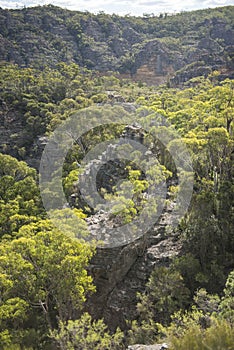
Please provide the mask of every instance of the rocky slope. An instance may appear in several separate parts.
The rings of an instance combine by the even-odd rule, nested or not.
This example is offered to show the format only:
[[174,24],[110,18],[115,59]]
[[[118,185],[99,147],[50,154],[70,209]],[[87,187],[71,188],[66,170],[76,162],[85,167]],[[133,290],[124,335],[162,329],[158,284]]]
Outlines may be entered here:
[[[123,232],[121,223],[119,230],[119,224],[118,220],[107,212],[100,210],[86,219],[90,233],[93,238],[104,242],[104,246],[97,248],[97,252],[91,261],[90,270],[97,288],[97,292],[88,300],[87,307],[88,311],[96,318],[104,318],[110,329],[114,330],[118,326],[126,330],[126,320],[136,319],[136,305],[137,301],[136,296],[137,292],[142,292],[149,277],[155,267],[164,266],[168,266],[173,258],[179,255],[182,249],[182,244],[178,237],[177,233],[171,229],[173,221],[176,215],[174,210],[175,204],[170,197],[170,193],[168,190],[167,197],[167,201],[159,218],[152,227],[149,227],[148,232],[137,239],[129,241],[129,234],[128,230],[124,231],[124,243],[120,244],[117,239],[122,240]],[[85,169],[85,173],[80,178],[79,185],[75,186],[76,192],[72,195],[73,201],[75,197],[77,205],[81,208],[81,194],[78,186],[85,187],[85,183],[88,188],[88,193],[95,193],[96,189],[103,187],[109,192],[116,183],[127,177],[123,171],[124,167],[124,163],[117,159],[111,162],[111,166],[101,167],[101,164],[107,164],[107,159],[114,155],[115,149],[119,149],[117,144],[108,147],[97,160],[92,160]],[[131,138],[143,143],[144,139],[143,131],[139,124],[126,126],[119,141],[119,146],[124,142],[128,142]],[[95,183],[89,184],[88,178],[93,179],[93,174],[96,168],[100,168],[98,175]],[[82,187],[82,196],[86,193]],[[115,236],[108,239],[111,234]]]
[[[87,308],[94,317],[104,318],[109,327],[114,330],[118,326],[126,330],[126,319],[135,319],[136,315],[136,304],[137,302],[136,293],[144,291],[146,283],[151,273],[155,267],[164,266],[168,266],[173,258],[181,254],[182,245],[176,233],[169,232],[171,226],[172,218],[171,212],[173,204],[171,203],[165,210],[153,228],[150,229],[145,236],[130,244],[112,249],[103,248],[99,248],[91,263],[90,270],[94,278],[94,282],[97,288],[97,292],[89,299]],[[107,227],[109,219],[107,215],[102,213],[94,215],[89,221],[89,230],[96,230],[96,224],[99,223],[99,230],[103,227]]]
[[154,16],[136,17],[99,14],[95,15],[87,12],[74,12],[49,5],[19,10],[6,10],[0,9],[0,60],[12,61],[22,66],[34,65],[41,67],[47,64],[54,66],[60,61],[75,62],[83,66],[104,72],[111,71],[118,72],[137,81],[141,81],[156,85],[171,80],[176,84],[183,82],[195,76],[206,75],[213,70],[222,70],[224,76],[231,76],[234,70],[233,57],[234,32],[233,27],[233,5],[228,7],[183,13],[171,16]]

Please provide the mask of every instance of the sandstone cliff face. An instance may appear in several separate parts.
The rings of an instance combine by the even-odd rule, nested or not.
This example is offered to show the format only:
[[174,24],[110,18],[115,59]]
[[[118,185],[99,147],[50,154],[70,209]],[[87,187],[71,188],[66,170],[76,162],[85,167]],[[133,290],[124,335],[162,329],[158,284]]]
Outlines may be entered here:
[[[233,44],[234,32],[231,20],[232,7],[227,8],[226,12],[228,16],[223,15],[222,10],[213,10],[183,14],[162,19],[157,17],[147,18],[139,18],[112,16],[103,14],[95,15],[88,13],[74,12],[51,6],[27,8],[20,10],[0,10],[0,60],[12,61],[22,66],[34,65],[42,67],[46,64],[54,66],[60,61],[75,62],[82,66],[102,71],[118,71],[123,74],[129,74],[134,80],[156,85],[163,83],[174,77],[178,69],[183,71],[176,74],[175,83],[182,82],[192,77],[202,74],[207,75],[210,71],[222,68],[227,76],[233,73]],[[189,64],[199,62],[204,69],[198,70]]]
[[[154,40],[147,43],[138,54],[135,61],[136,71],[133,75],[133,79],[136,81],[140,81],[145,82],[150,85],[159,85],[164,83],[168,81],[174,74],[177,68],[177,61],[180,57],[179,52],[172,60],[171,54],[169,50],[166,45],[161,44],[158,40]],[[180,66],[184,63],[181,59]]]

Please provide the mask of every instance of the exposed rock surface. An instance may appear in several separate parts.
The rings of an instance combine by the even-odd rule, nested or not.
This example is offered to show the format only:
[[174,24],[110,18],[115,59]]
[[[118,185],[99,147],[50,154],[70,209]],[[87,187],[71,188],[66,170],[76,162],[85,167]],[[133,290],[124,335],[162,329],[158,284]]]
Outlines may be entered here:
[[127,350],[165,350],[169,348],[167,345],[168,344],[161,344],[149,345],[145,345],[135,344],[137,345],[132,345],[127,348]]
[[[149,277],[154,268],[158,266],[168,266],[173,258],[179,255],[183,246],[174,232],[169,234],[167,232],[170,227],[172,218],[170,212],[171,209],[167,208],[152,229],[151,227],[145,236],[132,243],[125,246],[109,249],[103,248],[99,248],[91,263],[90,270],[94,278],[94,282],[97,287],[97,292],[91,298],[88,303],[88,310],[96,317],[103,317],[111,329],[115,329],[116,326],[126,327],[126,319],[134,319],[136,316],[136,292],[142,292]],[[97,222],[100,230],[108,223],[99,216]],[[89,227],[92,231],[92,225],[97,225],[93,223]]]
[[[109,247],[99,247],[96,254],[91,261],[90,271],[94,278],[94,282],[97,288],[97,292],[89,300],[87,306],[88,310],[94,317],[103,318],[110,328],[114,329],[118,326],[126,329],[126,319],[134,319],[136,315],[136,293],[144,290],[146,282],[154,268],[158,266],[165,266],[169,265],[172,258],[180,254],[182,246],[175,232],[170,229],[175,218],[174,209],[175,204],[171,199],[167,204],[159,218],[152,227],[149,226],[147,233],[134,240],[130,239],[128,245],[128,234],[126,231],[125,244],[118,244],[118,239],[122,241],[122,236],[119,237],[118,228],[115,220],[106,211],[100,211],[88,218],[87,221],[90,233],[95,239],[106,241],[110,238],[105,236],[110,234],[110,228],[116,236],[116,245]],[[103,172],[101,178],[107,180],[105,185],[108,190],[111,185],[110,179],[122,177],[121,169],[118,162],[114,161],[111,167],[106,168]],[[130,137],[134,139],[144,140],[141,127],[137,125],[127,126],[122,136]],[[93,171],[97,163],[91,162],[90,166],[86,172],[86,176],[91,176],[89,172]],[[106,150],[102,158],[97,161],[101,162],[105,162]],[[113,237],[110,242],[115,242]],[[111,148],[111,153],[115,150]]]
[[[180,14],[163,18],[154,17],[137,19],[129,16],[122,17],[102,14],[96,15],[87,13],[69,11],[50,5],[45,7],[26,8],[19,10],[0,10],[0,60],[11,61],[23,66],[35,65],[41,67],[46,64],[53,66],[62,60],[69,63],[75,62],[82,66],[95,69],[103,72],[116,71],[128,76],[135,80],[157,85],[166,82],[174,76],[176,72],[182,70],[181,74],[177,73],[174,83],[183,82],[190,78],[201,74],[206,75],[211,71],[219,69],[223,71],[224,77],[232,75],[234,70],[233,57],[234,31],[230,21],[233,7],[228,7],[225,16],[221,9],[203,11],[185,14]],[[196,69],[196,65],[190,65],[199,61],[204,69]]]

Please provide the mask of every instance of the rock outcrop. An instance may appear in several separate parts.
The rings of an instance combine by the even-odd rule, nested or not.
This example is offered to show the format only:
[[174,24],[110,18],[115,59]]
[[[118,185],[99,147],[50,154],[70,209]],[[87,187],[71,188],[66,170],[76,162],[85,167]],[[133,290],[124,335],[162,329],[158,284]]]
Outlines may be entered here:
[[[93,258],[90,265],[90,272],[94,279],[94,283],[97,288],[97,292],[88,300],[87,307],[88,311],[96,318],[104,318],[110,329],[114,330],[118,326],[126,330],[126,319],[134,319],[136,316],[136,293],[144,290],[147,281],[151,273],[155,267],[164,266],[168,266],[173,258],[179,255],[182,249],[182,245],[177,236],[176,232],[171,229],[175,215],[173,211],[175,204],[170,198],[170,192],[167,193],[168,201],[161,215],[152,227],[149,226],[148,231],[143,235],[134,240],[128,241],[128,235],[127,231],[123,245],[117,243],[112,246],[101,246],[97,248],[97,253]],[[100,210],[86,219],[91,236],[92,237],[103,242],[108,241],[111,230],[114,232],[118,239],[118,233],[119,227],[114,218],[107,212]],[[101,175],[97,180],[102,183],[94,183],[95,188],[104,185],[109,192],[113,184],[124,175],[121,171],[121,164],[117,161],[113,161],[111,167],[103,168]],[[122,135],[122,141],[125,137],[137,139],[143,142],[144,136],[141,127],[136,125],[126,127]],[[94,171],[97,166],[96,162],[104,163],[108,150],[96,161],[92,161],[85,174],[85,177],[92,177],[90,172]],[[119,239],[122,240],[123,231],[121,227],[121,235]],[[78,192],[78,196],[80,201],[80,193]],[[113,152],[112,148],[109,152]],[[102,182],[104,178],[106,182]]]
[[[146,283],[151,273],[155,267],[164,266],[168,266],[173,258],[179,255],[182,249],[182,245],[178,238],[176,233],[170,232],[172,207],[166,209],[156,224],[149,230],[145,236],[125,246],[110,249],[102,248],[98,248],[96,254],[93,258],[90,267],[90,271],[93,276],[97,291],[89,300],[87,308],[94,317],[104,317],[105,321],[112,330],[119,326],[126,329],[126,319],[134,319],[136,316],[136,293],[144,291]],[[91,231],[95,225],[95,229],[101,229],[109,224],[108,216],[104,214],[96,214],[89,225]]]
[[145,345],[141,345],[139,344],[133,345],[128,347],[127,350],[164,350],[169,349],[168,345],[164,343],[164,344]]
[[[156,16],[147,18],[136,18],[128,16],[123,17],[103,14],[94,15],[90,13],[74,12],[49,5],[35,8],[25,8],[21,10],[0,10],[0,60],[13,62],[23,66],[35,65],[42,68],[46,65],[53,66],[62,61],[69,63],[74,62],[86,67],[100,71],[104,73],[109,71],[118,72],[135,80],[154,85],[158,85],[169,81],[177,71],[182,70],[182,74],[177,73],[174,83],[183,82],[202,73],[206,75],[211,71],[219,69],[224,71],[224,76],[229,76],[234,72],[233,57],[233,44],[234,32],[231,22],[233,7],[205,10],[198,12],[179,14],[162,18]],[[193,65],[189,67],[189,73],[186,67],[200,61],[206,70],[193,69]]]

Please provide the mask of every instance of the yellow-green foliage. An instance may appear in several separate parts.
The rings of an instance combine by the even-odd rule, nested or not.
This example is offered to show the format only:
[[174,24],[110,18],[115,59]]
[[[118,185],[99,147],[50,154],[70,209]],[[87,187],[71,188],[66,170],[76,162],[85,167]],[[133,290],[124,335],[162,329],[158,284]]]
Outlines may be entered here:
[[120,350],[125,348],[123,345],[123,334],[118,328],[112,336],[106,326],[103,320],[94,321],[88,313],[84,313],[79,320],[70,320],[66,323],[60,322],[58,330],[54,330],[50,332],[50,336],[55,342],[61,350],[65,349],[74,350]]
[[[125,115],[126,111],[119,105],[112,108],[108,105],[101,106],[95,104],[113,103],[108,90],[130,102],[137,102],[136,116],[142,127],[149,131],[144,141],[156,151],[160,165],[156,162],[147,169],[146,174],[135,168],[141,153],[124,145],[123,154],[131,154],[130,160],[134,166],[128,168],[128,177],[113,188],[114,193],[103,195],[112,205],[112,213],[121,225],[132,221],[141,211],[147,200],[145,194],[151,185],[176,177],[175,165],[169,152],[182,153],[181,140],[186,144],[193,162],[194,182],[194,192],[189,211],[176,232],[184,238],[184,255],[176,260],[171,267],[161,267],[153,272],[147,284],[145,293],[138,294],[139,302],[137,306],[138,320],[133,322],[129,336],[130,342],[154,342],[160,334],[166,335],[174,350],[232,350],[234,342],[233,335],[233,273],[229,276],[224,293],[220,294],[224,286],[227,272],[233,260],[233,176],[232,170],[233,134],[233,81],[229,79],[219,82],[217,73],[213,73],[206,79],[202,77],[191,80],[182,90],[165,87],[149,87],[111,76],[101,77],[74,64],[69,65],[62,63],[53,68],[46,67],[42,70],[34,68],[20,68],[15,65],[2,63],[0,71],[2,111],[6,128],[13,125],[11,118],[18,118],[9,142],[4,140],[1,150],[7,153],[12,151],[20,159],[33,157],[37,149],[38,136],[48,136],[58,125],[75,112],[83,112],[90,116],[90,130],[77,141],[67,155],[63,170],[63,182],[65,193],[69,196],[79,184],[80,164],[86,152],[102,142],[120,136],[124,126],[111,124],[113,117]],[[122,333],[111,336],[102,321],[93,322],[88,314],[75,321],[88,294],[95,290],[86,268],[94,250],[88,245],[62,235],[72,226],[82,234],[88,233],[81,208],[56,210],[52,216],[61,223],[61,232],[54,229],[50,221],[46,220],[39,194],[36,171],[12,157],[0,154],[0,283],[1,287],[0,308],[0,343],[4,350],[30,349],[38,346],[47,349],[49,329],[56,328],[58,317],[62,323],[51,333],[52,337],[61,343],[65,338],[68,343],[62,349],[121,349]],[[97,120],[104,116],[108,126],[92,128],[93,114]],[[146,20],[137,19],[131,20],[154,28],[155,19],[150,17]],[[170,186],[170,193],[176,198],[182,186]],[[157,198],[150,198],[147,213],[157,206]],[[195,290],[197,307],[186,313],[184,309],[191,306]],[[175,30],[184,29],[175,17],[172,22]],[[164,38],[164,42],[174,48],[178,41]],[[167,137],[168,148],[156,139],[160,136]],[[69,338],[75,327],[79,330],[73,340]],[[76,28],[81,36],[79,21],[71,22]],[[126,64],[133,64],[133,57],[126,55]],[[190,178],[192,173],[181,173],[185,179]],[[216,292],[220,295],[221,301],[217,308],[218,299]],[[172,127],[163,125],[166,119]],[[215,295],[210,297],[204,288]],[[17,126],[22,122],[22,130]],[[175,137],[177,129],[180,136]]]
[[197,325],[193,325],[188,328],[182,336],[178,338],[174,336],[170,338],[169,337],[170,341],[172,350],[233,350],[234,346],[234,330],[232,326],[228,322],[224,320],[213,320],[211,327],[207,329],[203,329]]

